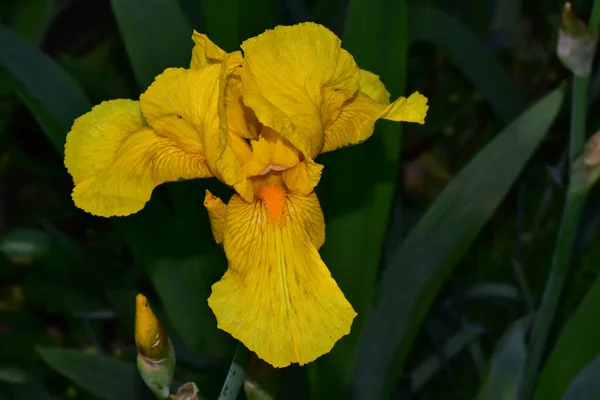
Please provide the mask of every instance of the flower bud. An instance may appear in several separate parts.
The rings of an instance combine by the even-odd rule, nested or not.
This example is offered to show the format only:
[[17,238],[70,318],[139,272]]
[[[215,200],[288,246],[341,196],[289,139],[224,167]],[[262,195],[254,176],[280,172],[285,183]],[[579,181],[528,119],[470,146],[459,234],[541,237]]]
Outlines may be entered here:
[[170,400],[199,400],[198,393],[198,389],[194,382],[188,382],[181,386],[178,390],[176,394],[170,396]]
[[162,399],[169,398],[170,386],[173,378],[175,365],[175,357],[172,345],[164,329],[152,311],[147,300],[142,294],[137,294],[136,301],[135,340],[138,353],[137,360],[138,369],[141,376],[145,383],[155,395]]
[[597,41],[597,34],[590,35],[584,22],[578,19],[573,12],[571,3],[567,2],[564,7],[559,32],[557,47],[557,54],[562,63],[577,76],[589,76],[591,69]]
[[600,131],[598,131],[587,140],[583,154],[574,162],[571,178],[572,186],[576,192],[582,192],[586,191],[597,181],[600,176]]

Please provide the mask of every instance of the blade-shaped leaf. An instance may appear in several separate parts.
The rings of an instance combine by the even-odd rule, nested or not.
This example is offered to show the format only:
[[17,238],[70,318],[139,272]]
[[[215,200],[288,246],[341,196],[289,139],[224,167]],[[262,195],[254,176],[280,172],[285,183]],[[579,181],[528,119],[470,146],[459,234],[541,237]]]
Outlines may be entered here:
[[353,381],[359,399],[381,398],[389,383],[400,375],[405,359],[427,311],[445,280],[504,197],[547,132],[561,105],[564,91],[560,88],[555,90],[531,107],[500,133],[465,167],[458,174],[435,201],[393,256],[390,263],[382,274],[380,300],[369,317],[361,348]]
[[466,324],[464,328],[460,330],[457,334],[447,340],[439,351],[427,357],[411,374],[411,386],[413,395],[425,386],[444,366],[448,361],[457,355],[472,342],[486,331],[482,326],[475,324]]
[[598,305],[600,301],[600,279],[597,279],[581,302],[579,306],[564,327],[543,368],[538,381],[533,400],[547,400],[560,399],[572,380],[600,353],[600,325],[598,317]]
[[274,8],[269,0],[256,0],[252,1],[230,0],[222,0],[218,1],[210,0],[197,0],[202,3],[202,7],[205,18],[206,32],[215,43],[227,51],[233,51],[239,49],[241,42],[251,37],[261,33],[267,29],[273,29],[277,23]]
[[213,263],[200,257],[194,257],[183,259],[167,259],[159,260],[152,270],[151,278],[161,299],[165,310],[172,324],[177,330],[184,342],[189,348],[197,350],[206,355],[229,357],[235,347],[235,341],[226,333],[217,329],[216,319],[208,306],[207,300],[210,294],[210,285],[219,279],[222,272],[215,268]]
[[78,385],[103,400],[135,399],[135,384],[137,372],[135,364],[130,363],[100,354],[92,354],[72,349],[50,348],[43,348],[38,350],[43,359],[55,370],[68,378]]
[[581,400],[596,399],[600,398],[600,379],[597,378],[600,376],[600,356],[598,356],[581,371],[571,383],[562,397],[562,400]]
[[[371,305],[378,266],[380,261],[384,238],[397,179],[399,150],[401,142],[401,124],[380,121],[372,138],[363,144],[329,153],[318,160],[325,165],[322,180],[317,189],[327,223],[327,238],[321,252],[323,258],[341,289],[358,314],[353,324],[350,335],[340,340],[329,354],[311,365],[316,375],[314,390],[323,398],[337,398],[342,391],[346,390],[364,318]],[[355,58],[358,65],[379,75],[392,96],[404,95],[407,38],[406,19],[406,2],[402,0],[351,0],[349,6],[347,20],[342,44]]]
[[493,55],[480,39],[471,32],[457,20],[434,8],[414,7],[409,10],[409,30],[412,41],[420,41],[432,44],[444,52],[481,93],[485,99],[489,102],[498,118],[507,123],[516,117],[525,107],[525,100],[522,94],[517,91],[500,64],[496,60]]
[[502,337],[490,361],[488,377],[478,395],[477,400],[512,400],[516,398],[518,385],[518,380],[522,372],[526,356],[525,336],[531,318],[525,317],[512,324]]
[[136,79],[140,88],[144,90],[152,83],[155,77],[168,67],[188,67],[191,56],[192,42],[192,27],[181,9],[178,0],[110,0],[119,25]]
[[91,104],[79,86],[60,67],[56,62],[44,54],[20,37],[5,28],[0,27],[0,66],[8,70],[8,77],[22,101],[26,104],[51,141],[60,154],[63,154],[66,135],[75,118],[91,109]]

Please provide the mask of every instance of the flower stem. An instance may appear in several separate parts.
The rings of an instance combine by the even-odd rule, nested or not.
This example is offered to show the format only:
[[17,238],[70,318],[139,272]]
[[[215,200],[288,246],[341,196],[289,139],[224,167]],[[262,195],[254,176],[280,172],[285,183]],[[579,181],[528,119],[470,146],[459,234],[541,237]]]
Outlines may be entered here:
[[220,394],[217,400],[233,400],[237,399],[240,390],[246,374],[246,367],[250,358],[250,352],[240,341],[237,346],[235,354],[222,389]]
[[[586,193],[574,191],[573,182],[570,182],[551,266],[541,303],[534,320],[528,352],[518,398],[522,400],[528,400],[533,395],[541,362],[552,323],[564,284],[569,265],[571,261],[573,249],[578,229]],[[570,171],[572,171],[575,160],[583,153],[586,135],[587,93],[589,77],[579,77],[574,75],[572,82],[572,104],[569,152],[569,161]],[[600,22],[600,0],[595,0],[588,29],[593,32]]]

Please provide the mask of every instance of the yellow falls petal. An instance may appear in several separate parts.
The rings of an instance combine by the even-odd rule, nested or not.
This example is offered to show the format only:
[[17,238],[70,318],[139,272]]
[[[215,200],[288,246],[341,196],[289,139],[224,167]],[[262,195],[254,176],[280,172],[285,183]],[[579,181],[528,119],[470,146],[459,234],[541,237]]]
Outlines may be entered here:
[[194,30],[192,38],[195,44],[192,51],[192,56],[190,64],[190,69],[201,69],[214,64],[220,64],[225,57],[226,53],[211,41],[205,34],[201,34]]
[[150,126],[158,133],[169,138],[185,151],[190,152],[202,152],[205,132],[218,130],[219,122],[217,107],[219,92],[219,79],[220,65],[212,65],[202,69],[192,70],[180,68],[169,68],[157,77],[153,83],[140,98],[142,111]]
[[239,195],[234,195],[227,206],[223,244],[230,266],[221,280],[213,285],[211,295],[208,301],[217,318],[219,328],[228,332],[264,360],[275,367],[285,367],[292,363],[306,364],[327,353],[340,338],[349,333],[352,322],[356,314],[333,279],[318,253],[317,249],[324,239],[324,222],[319,203],[314,192],[307,196],[284,193],[282,188],[266,186],[252,203],[245,202]]
[[186,153],[176,146],[170,139],[158,135],[144,124],[139,102],[130,100],[112,100],[96,106],[89,112],[76,119],[71,130],[68,134],[65,147],[65,165],[72,176],[75,186],[72,196],[76,206],[92,214],[105,217],[129,215],[140,210],[150,198],[152,189],[163,182],[212,176],[202,153]]
[[215,240],[218,244],[222,243],[225,218],[226,205],[221,201],[221,199],[213,195],[210,191],[206,190],[204,204],[208,212],[212,233]]
[[279,26],[244,42],[241,46],[244,52],[244,65],[241,70],[243,99],[245,104],[253,110],[261,123],[273,129],[287,139],[306,156],[314,159],[320,152],[324,142],[324,118],[335,119],[342,105],[353,96],[358,89],[359,81],[359,70],[350,54],[342,49],[340,39],[325,27],[314,23],[303,23],[292,26]]
[[373,134],[375,123],[380,118],[396,121],[414,122],[423,124],[428,109],[426,97],[416,92],[407,98],[403,97],[399,98],[391,104],[387,104],[385,99],[386,95],[380,90],[384,89],[377,77],[377,84],[373,79],[374,75],[370,77],[369,95],[362,91],[358,92],[356,96],[344,106],[338,117],[325,131],[325,142],[321,153],[323,153],[347,146],[358,144],[368,139]]
[[337,119],[327,129],[325,135],[325,142],[322,151],[323,153],[337,149],[341,147],[353,145],[360,143],[366,140],[373,134],[374,126],[378,116],[381,112],[381,107],[372,99],[360,91],[352,101],[345,105]]
[[427,98],[416,91],[407,98],[401,97],[395,101],[383,110],[379,117],[385,119],[395,121],[403,121],[424,124],[424,120],[428,110]]

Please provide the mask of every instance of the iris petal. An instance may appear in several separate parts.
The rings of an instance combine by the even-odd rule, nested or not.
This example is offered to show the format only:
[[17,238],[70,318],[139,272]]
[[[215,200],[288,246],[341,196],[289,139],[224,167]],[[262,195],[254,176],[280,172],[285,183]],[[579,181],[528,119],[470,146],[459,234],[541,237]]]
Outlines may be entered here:
[[317,251],[324,241],[324,222],[319,203],[314,192],[307,196],[291,194],[281,195],[274,189],[272,194],[264,195],[260,193],[250,204],[237,195],[233,196],[226,207],[226,219],[223,237],[223,246],[229,261],[229,268],[221,280],[213,285],[211,295],[208,301],[217,318],[219,328],[228,332],[243,343],[265,361],[276,367],[284,367],[292,363],[305,364],[330,351],[337,340],[349,333],[352,322],[356,314],[331,276]]

